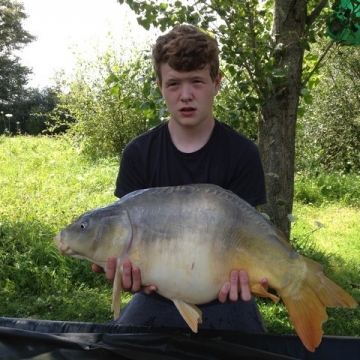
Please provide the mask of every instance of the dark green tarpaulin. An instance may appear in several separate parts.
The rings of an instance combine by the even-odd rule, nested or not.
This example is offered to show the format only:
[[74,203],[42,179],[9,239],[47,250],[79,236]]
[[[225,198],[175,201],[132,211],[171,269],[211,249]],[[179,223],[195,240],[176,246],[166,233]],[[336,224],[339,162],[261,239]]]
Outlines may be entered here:
[[339,42],[345,45],[360,45],[360,0],[340,0],[334,4],[333,10],[334,10],[333,14],[330,19],[327,30],[328,35],[337,42]]
[[65,322],[7,318],[0,318],[0,360],[31,359],[35,360],[56,359],[109,359],[160,360],[189,359],[194,360],[223,359],[251,359],[255,360],[292,359],[328,360],[347,359],[360,359],[360,338],[350,337],[336,337],[324,336],[321,344],[314,353],[308,352],[303,346],[297,336],[285,336],[266,334],[243,334],[234,332],[203,330],[198,334],[194,334],[187,330],[170,328],[157,329],[140,327],[125,327],[117,325],[108,325],[89,323]]

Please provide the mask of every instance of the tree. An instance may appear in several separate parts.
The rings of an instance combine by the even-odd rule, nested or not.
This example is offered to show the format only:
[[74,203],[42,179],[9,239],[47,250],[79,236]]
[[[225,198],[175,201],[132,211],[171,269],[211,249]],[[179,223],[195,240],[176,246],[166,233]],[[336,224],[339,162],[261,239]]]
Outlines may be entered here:
[[27,83],[28,75],[32,72],[29,68],[20,64],[20,58],[14,53],[27,44],[33,41],[36,38],[23,29],[22,25],[22,21],[27,18],[25,13],[23,4],[16,1],[8,0],[0,0],[0,103],[8,103],[21,93],[23,86]]
[[[10,111],[13,115],[17,125],[16,128],[19,133],[25,133],[31,135],[36,135],[41,134],[47,130],[51,121],[51,113],[56,107],[59,102],[59,98],[57,89],[48,87],[42,89],[32,88],[25,89],[22,94],[11,103]],[[15,123],[12,129],[13,134],[15,131]]]
[[[295,150],[295,134],[300,96],[307,101],[311,100],[310,89],[319,81],[318,76],[319,64],[326,58],[326,54],[333,42],[328,43],[322,55],[318,57],[311,52],[311,44],[316,42],[318,37],[326,36],[326,28],[332,13],[329,2],[325,0],[248,0],[244,1],[222,0],[197,1],[184,5],[180,0],[169,4],[152,0],[150,1],[118,0],[120,4],[127,3],[139,16],[137,22],[149,30],[151,24],[164,31],[169,27],[183,23],[193,24],[215,35],[221,46],[224,73],[228,75],[234,89],[238,89],[236,102],[240,108],[258,113],[258,142],[266,176],[266,183],[268,200],[264,210],[276,225],[288,236],[290,235],[290,223],[287,216],[292,213],[294,188]],[[332,5],[339,6],[340,0],[335,0]],[[357,4],[360,0],[348,0]]]
[[0,124],[0,133],[4,133],[5,131],[12,135],[21,134],[37,135],[42,133],[48,129],[48,125],[51,121],[50,115],[58,103],[58,91],[54,88],[47,88],[40,89],[34,88],[24,88],[20,95],[14,99],[11,103],[3,105],[1,113],[13,115],[6,120],[5,122],[3,118]]

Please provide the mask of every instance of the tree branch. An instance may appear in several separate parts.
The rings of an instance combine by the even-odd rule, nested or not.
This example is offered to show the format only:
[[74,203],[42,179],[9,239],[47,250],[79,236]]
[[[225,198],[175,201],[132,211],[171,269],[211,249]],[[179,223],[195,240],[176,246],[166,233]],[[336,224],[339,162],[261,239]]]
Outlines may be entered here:
[[321,0],[320,2],[312,12],[307,18],[306,20],[306,24],[309,26],[313,24],[313,23],[320,14],[321,12],[327,4],[328,2],[328,0]]
[[330,41],[326,48],[324,52],[321,56],[317,63],[315,65],[311,72],[308,75],[302,82],[302,86],[306,86],[305,85],[309,80],[311,77],[319,67],[322,62],[324,59],[326,55],[330,50],[334,44],[336,42],[333,40],[331,41]]

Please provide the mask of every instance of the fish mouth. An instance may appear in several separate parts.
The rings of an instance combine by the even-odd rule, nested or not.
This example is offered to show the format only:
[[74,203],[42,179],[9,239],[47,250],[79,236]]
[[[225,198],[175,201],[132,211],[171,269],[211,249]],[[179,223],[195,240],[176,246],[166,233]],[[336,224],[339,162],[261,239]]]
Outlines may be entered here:
[[59,232],[59,234],[54,237],[53,239],[55,243],[58,248],[60,254],[62,255],[68,253],[69,253],[69,249],[70,249],[68,245],[64,244],[63,239]]

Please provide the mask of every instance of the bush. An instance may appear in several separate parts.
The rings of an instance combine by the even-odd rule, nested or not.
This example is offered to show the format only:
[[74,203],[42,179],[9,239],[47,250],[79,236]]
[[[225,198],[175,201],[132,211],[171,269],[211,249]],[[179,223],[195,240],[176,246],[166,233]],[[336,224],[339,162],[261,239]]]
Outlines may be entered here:
[[[142,55],[138,54],[128,59],[116,54],[114,50],[110,49],[102,55],[98,55],[95,62],[85,62],[80,60],[74,78],[68,79],[60,76],[58,80],[65,92],[60,95],[61,103],[53,113],[53,117],[56,121],[55,129],[64,125],[68,126],[67,134],[80,151],[94,158],[106,156],[120,155],[128,142],[134,137],[148,129],[148,125],[140,107],[142,99],[142,85],[140,79],[145,64]],[[112,90],[108,80],[110,75],[115,76],[122,82],[117,92]]]
[[299,201],[306,204],[313,204],[318,206],[330,202],[339,202],[348,206],[360,206],[360,176],[354,173],[348,174],[342,174],[334,172],[330,174],[325,172],[318,173],[314,178],[307,173],[303,172],[296,175],[295,184],[295,200]]

